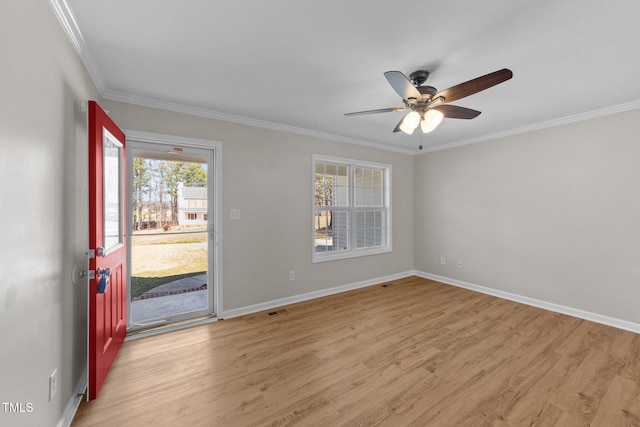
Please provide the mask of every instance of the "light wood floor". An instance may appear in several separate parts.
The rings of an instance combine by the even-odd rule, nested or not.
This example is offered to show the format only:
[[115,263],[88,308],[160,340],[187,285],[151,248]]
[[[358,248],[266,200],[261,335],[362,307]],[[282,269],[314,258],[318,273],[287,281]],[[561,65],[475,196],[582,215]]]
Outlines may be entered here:
[[640,426],[640,335],[416,277],[410,277],[367,288],[284,307],[286,311],[270,318],[265,312],[125,343],[98,400],[79,407],[73,426],[280,426],[289,425],[316,426],[453,426],[476,425],[509,426]]

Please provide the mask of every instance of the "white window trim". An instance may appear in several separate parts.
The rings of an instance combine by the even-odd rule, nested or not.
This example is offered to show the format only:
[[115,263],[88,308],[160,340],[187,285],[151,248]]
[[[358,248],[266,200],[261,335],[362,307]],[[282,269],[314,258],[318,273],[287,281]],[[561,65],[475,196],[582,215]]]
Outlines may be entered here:
[[[312,157],[312,164],[311,185],[312,191],[311,204],[312,212],[311,219],[312,263],[316,263],[328,261],[352,258],[387,253],[392,252],[392,185],[392,166],[387,164],[314,154]],[[359,166],[386,169],[384,186],[386,190],[384,194],[387,217],[386,230],[386,245],[382,247],[357,249],[353,243],[353,236],[349,251],[330,252],[316,253],[315,248],[315,194],[315,164],[318,162],[324,162],[341,164],[349,166]],[[349,172],[349,209],[355,210],[353,203],[353,189],[352,174]]]

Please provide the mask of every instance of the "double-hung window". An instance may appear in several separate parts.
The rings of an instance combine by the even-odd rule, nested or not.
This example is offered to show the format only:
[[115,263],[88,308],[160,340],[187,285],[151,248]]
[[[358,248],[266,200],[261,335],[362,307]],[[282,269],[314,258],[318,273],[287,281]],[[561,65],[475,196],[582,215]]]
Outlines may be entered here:
[[390,205],[390,183],[391,165],[322,156],[313,156],[314,179],[313,226],[313,262],[389,252],[391,250],[390,237],[391,212]]

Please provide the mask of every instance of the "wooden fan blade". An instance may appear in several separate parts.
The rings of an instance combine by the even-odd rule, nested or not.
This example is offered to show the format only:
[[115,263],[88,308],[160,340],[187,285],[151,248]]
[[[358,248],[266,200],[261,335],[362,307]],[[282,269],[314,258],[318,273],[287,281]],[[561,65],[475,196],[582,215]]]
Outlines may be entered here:
[[394,133],[401,131],[400,127],[402,124],[406,116],[400,120],[394,129],[393,132]]
[[476,117],[482,113],[479,111],[463,107],[452,105],[439,105],[441,106],[433,107],[432,109],[440,111],[444,116],[448,118],[465,119],[472,119]]
[[388,108],[372,110],[363,111],[347,113],[343,114],[346,116],[362,115],[369,114],[381,113],[390,112],[395,112],[404,111],[408,109],[404,107],[398,107],[396,108]]
[[415,86],[411,82],[402,72],[396,71],[389,71],[384,73],[385,76],[389,83],[392,87],[405,101],[413,98],[417,100],[421,100],[422,96]]
[[451,102],[471,95],[489,88],[501,83],[512,78],[513,74],[511,70],[505,68],[494,72],[468,81],[444,90],[436,94],[433,98],[434,100],[440,97],[444,98],[443,102]]

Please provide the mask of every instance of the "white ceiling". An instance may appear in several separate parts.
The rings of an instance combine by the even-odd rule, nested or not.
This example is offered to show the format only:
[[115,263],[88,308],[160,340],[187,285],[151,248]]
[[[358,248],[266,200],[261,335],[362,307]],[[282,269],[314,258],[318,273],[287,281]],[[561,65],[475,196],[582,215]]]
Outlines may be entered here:
[[[425,151],[467,143],[593,116],[640,107],[640,24],[640,2],[636,0],[463,0],[455,1],[415,0],[393,1],[351,0],[240,0],[226,1],[200,0],[66,0],[76,23],[76,46],[103,98],[130,102],[350,142],[380,145],[396,150],[415,150],[422,143]],[[441,90],[502,68],[510,68],[514,79],[453,103],[483,112],[473,120],[446,119],[432,134],[391,132],[404,113],[392,113],[345,117],[346,112],[402,106],[402,101],[383,76],[384,71],[397,70],[407,74],[422,68],[432,73],[427,83]],[[65,6],[64,0],[50,0],[55,4]]]

